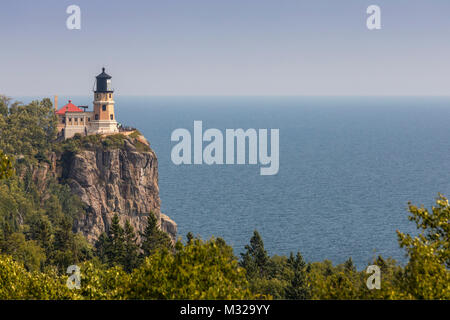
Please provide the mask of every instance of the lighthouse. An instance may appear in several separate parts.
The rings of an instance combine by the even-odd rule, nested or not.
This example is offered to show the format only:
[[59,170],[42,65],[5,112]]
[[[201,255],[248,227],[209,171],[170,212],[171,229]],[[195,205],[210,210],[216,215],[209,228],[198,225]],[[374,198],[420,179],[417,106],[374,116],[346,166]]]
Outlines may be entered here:
[[87,106],[75,106],[70,99],[68,104],[57,110],[57,97],[55,97],[55,113],[58,118],[58,134],[66,139],[73,137],[76,134],[84,135],[97,134],[113,134],[119,132],[118,126],[116,121],[114,109],[114,90],[112,89],[111,80],[112,77],[105,72],[105,68],[103,68],[101,73],[96,78],[94,88],[94,92],[93,111],[86,111]]
[[117,123],[115,118],[114,107],[114,91],[112,87],[111,80],[112,77],[105,72],[105,68],[102,68],[102,72],[96,78],[95,86],[94,91],[94,99],[93,103],[94,109],[93,114],[93,118],[91,121],[91,130],[96,133],[111,133],[118,132]]

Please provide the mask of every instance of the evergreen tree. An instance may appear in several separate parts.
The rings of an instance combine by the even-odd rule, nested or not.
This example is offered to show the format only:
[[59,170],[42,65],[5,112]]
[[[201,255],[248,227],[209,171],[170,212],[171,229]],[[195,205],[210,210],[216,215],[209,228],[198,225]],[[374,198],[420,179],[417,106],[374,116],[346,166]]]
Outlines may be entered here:
[[247,270],[247,275],[249,279],[256,277],[263,277],[267,276],[268,271],[269,267],[269,256],[264,248],[264,244],[262,239],[259,233],[255,230],[251,239],[250,240],[250,245],[245,245],[246,252],[240,255],[242,256],[241,266]]
[[50,257],[51,263],[57,266],[61,271],[65,270],[68,266],[78,262],[73,260],[72,250],[72,235],[73,237],[72,228],[72,223],[67,218],[63,218],[59,226],[57,226],[55,231],[53,245],[53,250]]
[[7,156],[0,150],[0,179],[5,179],[11,177],[13,173],[13,167],[11,159]]
[[107,253],[109,249],[109,240],[108,236],[104,231],[99,237],[96,242],[95,245],[95,251],[97,256],[103,264],[104,263],[108,263],[108,258]]
[[106,253],[108,258],[109,263],[112,265],[121,265],[124,259],[125,255],[124,231],[120,224],[119,218],[117,214],[115,214],[112,219],[108,234],[108,241],[109,245],[108,245]]
[[357,272],[355,271],[357,271],[355,266],[351,257],[344,262],[344,268],[347,273]]
[[157,219],[154,213],[150,211],[147,221],[147,225],[143,233],[141,234],[142,238],[142,243],[141,248],[145,256],[151,255],[155,250],[160,249],[165,249],[163,248],[172,249],[172,243],[170,237],[164,232],[159,229],[157,225]]
[[139,247],[137,244],[137,238],[134,229],[127,219],[124,230],[124,240],[125,252],[124,259],[122,265],[127,272],[130,272],[139,265]]
[[31,239],[36,240],[39,245],[44,249],[47,256],[50,256],[54,249],[53,246],[53,234],[52,225],[47,216],[45,215],[36,218],[38,219],[32,223],[30,227],[30,235]]
[[294,274],[292,279],[286,289],[286,299],[301,300],[310,298],[307,282],[306,273],[306,263],[299,251],[294,259],[292,252],[288,261],[289,264],[293,270]]
[[0,115],[1,115],[5,117],[8,115],[9,107],[10,103],[12,99],[9,97],[2,95],[0,95]]
[[192,232],[188,232],[186,236],[187,240],[187,244],[191,244],[193,239],[194,239],[194,236]]

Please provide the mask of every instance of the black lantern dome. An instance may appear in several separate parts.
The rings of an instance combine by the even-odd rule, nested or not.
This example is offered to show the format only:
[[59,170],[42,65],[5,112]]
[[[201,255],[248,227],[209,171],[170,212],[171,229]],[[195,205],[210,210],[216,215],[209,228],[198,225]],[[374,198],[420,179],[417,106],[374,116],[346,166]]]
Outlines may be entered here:
[[95,93],[112,93],[113,91],[111,83],[111,76],[105,73],[105,68],[102,68],[102,73],[97,76],[96,77],[96,88]]

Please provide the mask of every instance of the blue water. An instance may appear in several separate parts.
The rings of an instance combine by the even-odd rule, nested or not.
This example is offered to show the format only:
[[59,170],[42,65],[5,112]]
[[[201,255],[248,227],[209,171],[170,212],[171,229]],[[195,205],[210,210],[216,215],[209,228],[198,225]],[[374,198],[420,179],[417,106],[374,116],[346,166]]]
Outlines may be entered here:
[[[287,254],[292,251],[300,251],[308,261],[331,260],[335,263],[341,263],[351,256],[359,268],[363,267],[377,254],[405,261],[404,253],[397,243],[396,230],[415,233],[415,225],[407,220],[407,202],[431,206],[438,192],[450,195],[450,98],[411,98],[329,97],[325,98],[289,97],[124,97],[116,96],[116,115],[120,122],[138,128],[149,140],[159,159],[159,180],[162,211],[178,222],[179,235],[184,237],[189,230],[205,239],[212,236],[223,237],[235,250],[235,254],[241,253],[256,228],[262,234],[268,254]],[[170,139],[173,129],[186,128],[193,133],[193,120],[202,120],[204,129],[217,128],[225,132],[225,128],[278,128],[280,132],[280,170],[277,176],[260,176],[258,165],[178,166],[171,163],[170,154],[173,144]],[[71,98],[78,104],[91,104],[92,97]]]

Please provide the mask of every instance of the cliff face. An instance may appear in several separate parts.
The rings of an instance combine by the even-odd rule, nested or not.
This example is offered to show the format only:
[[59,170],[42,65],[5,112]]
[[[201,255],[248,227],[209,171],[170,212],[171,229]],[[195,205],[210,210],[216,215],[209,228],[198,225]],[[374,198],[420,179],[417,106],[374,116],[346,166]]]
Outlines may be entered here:
[[145,230],[148,215],[151,211],[155,213],[162,229],[175,239],[178,225],[167,216],[161,213],[158,182],[158,166],[156,154],[150,148],[146,139],[141,136],[137,139],[126,137],[121,147],[114,148],[92,147],[65,156],[58,169],[59,175],[71,188],[72,192],[79,196],[86,207],[86,212],[75,224],[75,228],[84,234],[90,242],[94,242],[102,232],[108,230],[113,216],[117,213],[122,223],[129,219],[137,234]]

